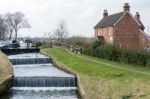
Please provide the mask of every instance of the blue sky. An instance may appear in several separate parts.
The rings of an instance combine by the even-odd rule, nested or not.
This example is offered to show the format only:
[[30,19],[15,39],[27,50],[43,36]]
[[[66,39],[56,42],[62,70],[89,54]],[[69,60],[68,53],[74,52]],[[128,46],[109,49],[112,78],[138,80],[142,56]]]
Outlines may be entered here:
[[[129,2],[131,7],[131,12],[133,15],[137,11],[139,11],[141,15],[141,19],[144,24],[146,28],[150,25],[149,19],[150,17],[150,12],[149,14],[150,8],[150,1],[148,0],[97,0],[0,0],[0,14],[3,14],[7,12],[14,12],[19,11],[24,13],[28,19],[28,20],[32,27],[31,29],[24,29],[18,32],[20,37],[26,36],[35,37],[42,37],[44,36],[44,32],[49,32],[54,30],[59,22],[64,19],[66,21],[67,25],[70,35],[90,36],[94,36],[94,32],[93,28],[96,23],[102,18],[103,10],[107,9],[109,14],[111,14],[122,11],[123,10],[123,6],[125,2]],[[147,32],[147,29],[144,31]]]

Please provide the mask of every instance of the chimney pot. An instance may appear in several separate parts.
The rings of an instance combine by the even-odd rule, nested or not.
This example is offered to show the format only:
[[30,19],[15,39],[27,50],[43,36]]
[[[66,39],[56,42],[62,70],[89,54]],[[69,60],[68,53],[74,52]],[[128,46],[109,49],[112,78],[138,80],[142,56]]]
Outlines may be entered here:
[[135,19],[139,21],[140,21],[140,16],[139,12],[136,12]]
[[108,13],[106,9],[104,9],[103,18],[107,17],[108,15]]
[[139,15],[139,12],[136,12],[136,15]]
[[130,8],[129,3],[125,3],[123,8],[124,10],[125,11],[123,12],[130,11]]

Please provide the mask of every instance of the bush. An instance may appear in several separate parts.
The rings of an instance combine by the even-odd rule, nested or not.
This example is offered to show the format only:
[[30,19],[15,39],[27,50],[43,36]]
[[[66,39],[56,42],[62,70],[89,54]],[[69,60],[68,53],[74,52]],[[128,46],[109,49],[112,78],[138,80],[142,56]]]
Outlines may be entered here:
[[67,43],[74,46],[80,47],[84,47],[90,45],[94,42],[95,42],[96,39],[95,38],[91,38],[78,36],[74,36],[69,38],[66,40],[66,44]]
[[43,45],[42,42],[36,42],[36,45],[35,45],[37,48],[42,46]]
[[150,66],[150,53],[141,51],[130,50],[128,49],[129,50],[125,49],[121,49],[115,46],[109,45],[102,45],[98,47],[97,46],[95,42],[93,45],[94,46],[91,46],[87,48],[84,49],[83,54],[84,54],[100,58],[112,61],[122,62],[123,63],[137,65],[146,66]]
[[122,99],[131,99],[132,95],[133,97],[132,93],[128,93],[130,94],[126,94],[122,96]]
[[150,66],[150,58],[148,58],[146,64],[146,66]]

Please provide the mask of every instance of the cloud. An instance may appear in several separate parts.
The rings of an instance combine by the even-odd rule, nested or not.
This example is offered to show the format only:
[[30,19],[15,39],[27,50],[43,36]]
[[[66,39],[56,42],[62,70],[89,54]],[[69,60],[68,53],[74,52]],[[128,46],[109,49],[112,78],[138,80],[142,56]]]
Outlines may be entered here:
[[142,0],[142,2],[133,0],[83,0],[0,0],[0,10],[1,14],[3,14],[7,12],[11,12],[20,11],[24,13],[28,19],[32,27],[31,29],[27,30],[21,30],[19,33],[20,36],[37,36],[39,37],[44,36],[44,32],[46,32],[53,31],[56,27],[60,20],[64,19],[66,21],[69,31],[71,35],[76,35],[93,36],[94,32],[93,30],[93,26],[102,18],[103,9],[108,9],[108,13],[110,14],[122,11],[123,9],[122,7],[124,2],[129,2],[131,6],[131,10],[133,14],[137,11],[140,11],[142,20],[146,26],[150,25],[149,20],[150,15],[148,12],[150,9],[149,4],[150,6],[150,1],[146,0]]

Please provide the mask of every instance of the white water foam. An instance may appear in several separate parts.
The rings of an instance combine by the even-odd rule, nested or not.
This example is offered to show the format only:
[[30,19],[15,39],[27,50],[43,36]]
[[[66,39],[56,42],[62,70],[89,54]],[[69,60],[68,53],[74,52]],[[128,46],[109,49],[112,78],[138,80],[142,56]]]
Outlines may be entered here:
[[19,59],[32,58],[50,58],[46,56],[39,53],[25,53],[27,54],[23,54],[11,55],[7,57],[10,59]]
[[37,92],[38,91],[56,91],[57,89],[57,91],[70,90],[77,90],[77,87],[13,87],[10,89],[15,90],[21,90],[25,91],[32,90]]

